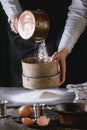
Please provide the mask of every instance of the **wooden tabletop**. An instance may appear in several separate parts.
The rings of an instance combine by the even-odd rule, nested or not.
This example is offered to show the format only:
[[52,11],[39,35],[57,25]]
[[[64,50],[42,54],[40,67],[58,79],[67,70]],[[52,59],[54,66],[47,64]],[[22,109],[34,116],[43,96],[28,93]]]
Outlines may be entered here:
[[[51,122],[47,127],[41,127],[36,124],[32,125],[34,126],[28,127],[22,124],[21,120],[20,119],[18,114],[18,110],[20,106],[20,105],[15,106],[13,103],[12,106],[7,106],[7,116],[5,117],[0,117],[0,130],[38,130],[36,129],[41,130],[73,130],[71,129],[75,130],[79,130],[75,128],[66,127],[60,124],[58,118],[58,114],[53,112],[54,111],[48,110],[45,111],[45,116],[46,114],[49,118],[50,116]],[[6,90],[10,90],[10,93],[9,94],[14,91],[16,92],[18,92],[14,90],[18,90],[18,91],[22,89],[18,88],[9,88],[1,87],[0,90],[0,95],[1,100],[4,99],[3,95],[4,93],[5,96],[6,94],[5,98],[6,100],[6,97],[8,94],[9,91]],[[87,130],[87,128],[85,129],[80,129],[83,130]],[[26,90],[24,89],[22,90],[26,92]],[[3,93],[2,95],[1,93]],[[11,101],[10,99],[9,101]]]
[[45,112],[45,116],[46,115],[51,118],[51,122],[50,125],[49,125],[45,127],[41,127],[36,124],[35,124],[32,126],[31,127],[27,126],[26,126],[23,124],[22,123],[18,114],[18,111],[19,107],[17,108],[7,108],[7,117],[4,117],[0,118],[0,130],[80,130],[78,129],[83,130],[87,130],[87,129],[83,129],[77,128],[79,129],[67,127],[61,125],[58,120],[58,116],[56,112],[55,114],[53,111],[48,110]]

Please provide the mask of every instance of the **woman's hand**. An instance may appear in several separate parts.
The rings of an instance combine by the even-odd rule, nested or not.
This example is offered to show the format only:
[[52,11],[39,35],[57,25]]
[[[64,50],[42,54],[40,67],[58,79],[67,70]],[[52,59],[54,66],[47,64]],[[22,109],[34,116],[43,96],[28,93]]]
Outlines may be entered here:
[[60,85],[61,85],[65,82],[66,76],[66,58],[68,54],[68,53],[66,49],[62,49],[62,50],[55,52],[52,56],[52,61],[58,59],[60,67]]

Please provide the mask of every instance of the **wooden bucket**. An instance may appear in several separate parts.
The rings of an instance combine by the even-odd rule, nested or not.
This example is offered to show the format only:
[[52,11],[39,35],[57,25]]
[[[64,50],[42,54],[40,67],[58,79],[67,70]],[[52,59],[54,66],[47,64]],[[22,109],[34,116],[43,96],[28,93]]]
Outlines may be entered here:
[[22,76],[23,86],[24,88],[33,89],[40,89],[51,88],[58,87],[60,83],[60,71],[58,61],[53,61],[53,62],[51,61],[47,62],[39,61],[39,59],[35,57],[29,57],[31,58],[26,58],[22,60],[22,71],[23,69],[22,73],[23,71]]

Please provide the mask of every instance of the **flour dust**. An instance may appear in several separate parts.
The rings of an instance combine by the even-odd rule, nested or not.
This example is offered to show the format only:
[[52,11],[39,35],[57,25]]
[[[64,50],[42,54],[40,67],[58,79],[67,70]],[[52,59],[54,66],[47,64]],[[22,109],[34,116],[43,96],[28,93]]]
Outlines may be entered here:
[[44,40],[42,43],[40,43],[37,56],[40,61],[49,62],[50,61],[46,47],[46,44]]

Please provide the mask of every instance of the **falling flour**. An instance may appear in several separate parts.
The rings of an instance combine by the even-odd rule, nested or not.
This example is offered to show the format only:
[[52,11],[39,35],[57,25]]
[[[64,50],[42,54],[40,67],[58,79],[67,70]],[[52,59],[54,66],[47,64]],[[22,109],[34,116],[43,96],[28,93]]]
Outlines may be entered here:
[[38,58],[39,59],[45,62],[49,62],[49,57],[47,52],[46,45],[45,41],[44,41],[40,44],[37,56]]

